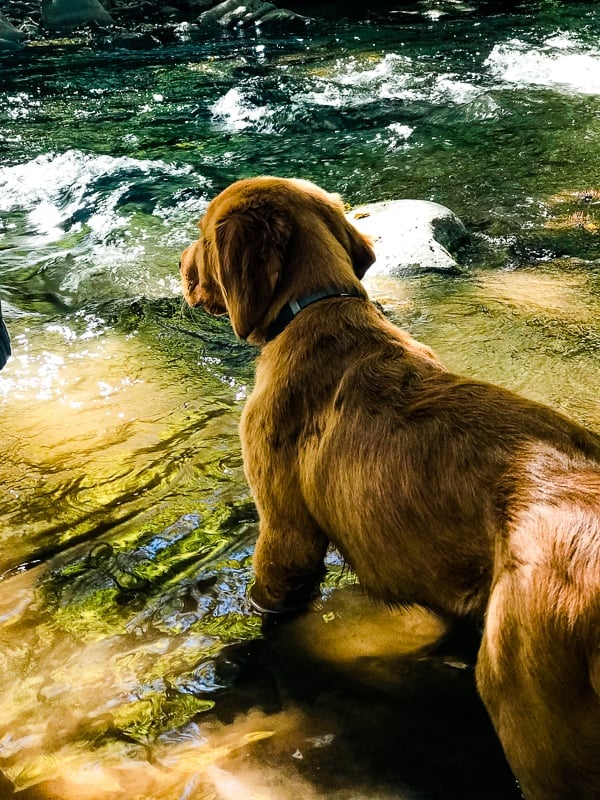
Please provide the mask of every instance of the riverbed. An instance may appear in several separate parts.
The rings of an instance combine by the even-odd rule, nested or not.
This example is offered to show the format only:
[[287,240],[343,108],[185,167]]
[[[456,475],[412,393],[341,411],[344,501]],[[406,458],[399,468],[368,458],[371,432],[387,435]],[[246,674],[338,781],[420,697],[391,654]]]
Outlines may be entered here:
[[0,375],[0,470],[4,495],[0,508],[0,772],[0,797],[63,800],[157,798],[258,799],[519,798],[519,794],[474,689],[472,655],[457,647],[429,653],[427,647],[443,633],[439,622],[422,610],[387,610],[367,602],[334,552],[320,601],[300,620],[264,630],[246,601],[257,517],[244,479],[236,424],[253,381],[254,348],[235,340],[227,322],[184,307],[178,280],[178,255],[197,235],[196,223],[212,197],[234,180],[259,173],[303,177],[341,194],[349,206],[395,198],[427,199],[449,206],[465,223],[472,241],[460,256],[464,274],[364,279],[372,295],[395,321],[435,349],[449,367],[549,403],[591,428],[600,429],[600,159],[600,14],[595,3],[537,4],[529,13],[416,13],[369,20],[325,21],[288,33],[238,31],[185,34],[174,45],[137,51],[64,41],[48,42],[3,59],[0,85],[0,295],[14,355]]

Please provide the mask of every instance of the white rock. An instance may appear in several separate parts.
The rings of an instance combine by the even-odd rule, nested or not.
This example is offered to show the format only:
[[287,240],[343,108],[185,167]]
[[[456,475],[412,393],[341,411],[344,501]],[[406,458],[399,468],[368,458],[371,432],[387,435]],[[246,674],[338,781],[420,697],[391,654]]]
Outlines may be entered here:
[[431,201],[402,199],[369,204],[352,209],[347,216],[359,231],[373,237],[376,261],[369,269],[369,275],[403,276],[408,274],[428,271],[456,273],[463,271],[454,255],[468,238],[467,230],[461,221],[450,209]]

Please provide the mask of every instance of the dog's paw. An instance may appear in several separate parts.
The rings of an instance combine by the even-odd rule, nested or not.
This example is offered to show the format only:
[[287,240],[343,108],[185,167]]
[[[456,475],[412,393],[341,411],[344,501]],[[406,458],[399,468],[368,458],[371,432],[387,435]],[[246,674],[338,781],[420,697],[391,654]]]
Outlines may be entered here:
[[261,593],[258,588],[256,582],[250,586],[248,593],[248,600],[250,605],[253,610],[264,618],[277,619],[281,619],[299,614],[306,609],[315,598],[318,592],[312,591],[308,594],[304,592],[301,597],[298,592],[286,596],[286,600],[275,602],[265,597],[265,592]]

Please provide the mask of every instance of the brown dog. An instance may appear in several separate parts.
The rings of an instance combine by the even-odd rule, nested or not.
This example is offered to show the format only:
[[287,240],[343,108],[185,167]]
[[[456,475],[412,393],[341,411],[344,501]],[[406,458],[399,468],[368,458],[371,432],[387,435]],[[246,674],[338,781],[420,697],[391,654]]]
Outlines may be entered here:
[[323,576],[323,559],[330,542],[343,554],[370,595],[392,604],[420,603],[448,619],[469,617],[484,626],[477,666],[477,684],[522,790],[530,800],[598,800],[600,796],[600,437],[546,407],[489,384],[449,374],[431,351],[391,324],[369,300],[359,280],[375,258],[369,242],[346,220],[340,199],[305,181],[263,177],[235,182],[211,202],[200,225],[202,237],[183,253],[181,268],[185,299],[214,313],[228,313],[237,336],[262,346],[254,388],[240,422],[245,468],[260,515],[260,535],[256,546],[254,600],[263,610],[280,611],[306,603]]

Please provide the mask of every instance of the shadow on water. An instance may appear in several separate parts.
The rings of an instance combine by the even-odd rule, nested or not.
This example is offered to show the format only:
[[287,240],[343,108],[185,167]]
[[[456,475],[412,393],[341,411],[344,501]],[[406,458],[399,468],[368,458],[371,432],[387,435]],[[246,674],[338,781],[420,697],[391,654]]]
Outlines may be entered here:
[[[438,622],[417,609],[392,612],[372,605],[350,588],[333,590],[303,618],[261,632],[254,624],[254,637],[245,642],[217,647],[210,658],[188,652],[200,637],[207,651],[211,628],[189,623],[175,639],[181,672],[165,667],[165,634],[171,618],[195,615],[199,604],[224,596],[217,586],[226,572],[217,568],[217,581],[189,584],[183,581],[173,595],[164,590],[160,606],[170,605],[169,616],[152,606],[131,619],[121,637],[130,636],[129,656],[121,643],[118,660],[109,641],[90,641],[85,647],[62,646],[60,657],[45,654],[51,676],[76,674],[77,684],[69,689],[71,706],[62,708],[62,719],[46,721],[45,742],[31,717],[28,743],[22,744],[21,765],[31,758],[30,769],[7,769],[25,800],[119,797],[293,798],[431,798],[520,797],[474,688],[472,664],[452,644],[431,650],[442,631]],[[117,679],[135,663],[139,677],[144,660],[155,677],[130,685],[124,710],[102,704],[109,692],[107,673],[118,663]],[[56,701],[50,681],[38,688],[38,700],[46,705],[44,721]],[[30,752],[52,743],[55,755],[36,758]],[[145,624],[154,626],[154,635],[134,644]]]

